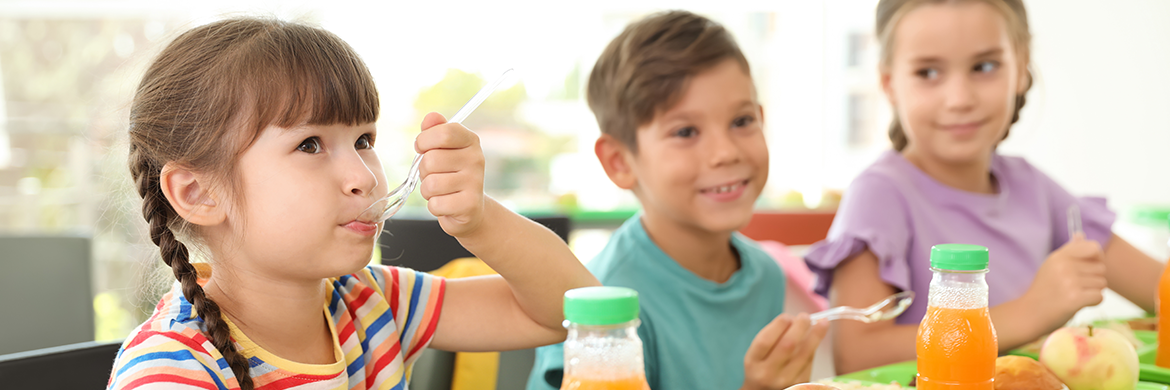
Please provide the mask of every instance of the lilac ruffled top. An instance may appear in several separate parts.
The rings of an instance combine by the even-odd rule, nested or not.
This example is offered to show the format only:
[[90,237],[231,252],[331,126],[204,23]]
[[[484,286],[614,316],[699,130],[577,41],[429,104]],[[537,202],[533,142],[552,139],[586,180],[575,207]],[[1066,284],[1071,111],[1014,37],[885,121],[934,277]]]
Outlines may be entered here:
[[900,324],[917,324],[926,313],[929,284],[932,274],[929,264],[930,247],[937,244],[952,243],[976,244],[990,248],[989,272],[986,278],[989,288],[989,305],[994,306],[1016,299],[1028,289],[1041,264],[1050,253],[1068,241],[1067,210],[1074,202],[1079,205],[1086,237],[1105,246],[1112,236],[1111,227],[1116,217],[1107,207],[1103,198],[1076,198],[1038,169],[1019,157],[993,156],[991,171],[998,185],[998,194],[974,193],[956,189],[938,182],[893,150],[884,154],[853,181],[845,193],[826,239],[813,245],[804,259],[816,276],[815,292],[827,296],[834,268],[844,260],[869,249],[879,258],[880,279],[900,290],[913,290],[919,298],[896,321]]

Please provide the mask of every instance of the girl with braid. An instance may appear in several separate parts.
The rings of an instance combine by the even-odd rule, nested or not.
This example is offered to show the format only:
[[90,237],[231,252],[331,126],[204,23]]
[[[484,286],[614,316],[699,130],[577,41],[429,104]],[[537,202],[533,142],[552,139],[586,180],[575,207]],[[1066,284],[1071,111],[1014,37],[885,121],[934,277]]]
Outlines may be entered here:
[[[554,233],[504,208],[483,193],[484,157],[475,134],[433,112],[424,119],[414,147],[422,155],[420,192],[445,231],[498,272],[499,276],[449,280],[402,268],[367,265],[382,226],[356,220],[361,211],[390,190],[374,150],[379,101],[371,75],[359,56],[338,37],[317,27],[268,19],[240,18],[215,22],[185,32],[168,45],[146,71],[131,106],[129,163],[153,241],[178,282],[160,301],[150,319],[130,334],[118,354],[109,383],[109,389],[168,388],[251,389],[402,389],[408,383],[412,364],[425,347],[469,352],[529,348],[565,340],[561,299],[565,290],[599,284]],[[206,263],[192,263],[192,253],[202,254]]]
[[[893,147],[855,179],[845,193],[827,239],[812,246],[805,260],[818,275],[817,291],[828,296],[832,305],[866,306],[898,291],[915,291],[918,298],[899,318],[881,323],[835,322],[831,325],[837,371],[847,372],[914,359],[917,328],[927,309],[931,270],[928,261],[932,245],[951,243],[977,244],[990,248],[989,299],[1001,354],[1063,326],[1079,309],[1101,303],[1106,286],[1151,313],[1162,265],[1110,232],[1115,216],[1100,198],[1077,198],[1023,158],[1000,155],[995,149],[1018,119],[1032,80],[1029,70],[1031,39],[1023,0],[880,0],[876,8],[876,28],[882,51],[879,69],[882,88],[896,115],[889,132]],[[1070,233],[1067,224],[1071,208],[1083,216],[1083,233]]]

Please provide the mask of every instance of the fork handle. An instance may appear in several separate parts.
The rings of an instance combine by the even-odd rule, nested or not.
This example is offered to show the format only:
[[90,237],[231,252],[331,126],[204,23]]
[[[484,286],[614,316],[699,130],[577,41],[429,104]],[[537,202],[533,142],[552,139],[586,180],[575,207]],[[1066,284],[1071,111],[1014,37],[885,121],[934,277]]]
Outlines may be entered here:
[[865,312],[860,309],[849,307],[836,307],[811,314],[809,317],[812,322],[824,320],[829,321],[840,319],[852,319],[864,322],[867,322]]
[[829,309],[814,313],[809,316],[810,320],[815,321],[837,316],[843,314],[849,309],[846,307],[835,307]]

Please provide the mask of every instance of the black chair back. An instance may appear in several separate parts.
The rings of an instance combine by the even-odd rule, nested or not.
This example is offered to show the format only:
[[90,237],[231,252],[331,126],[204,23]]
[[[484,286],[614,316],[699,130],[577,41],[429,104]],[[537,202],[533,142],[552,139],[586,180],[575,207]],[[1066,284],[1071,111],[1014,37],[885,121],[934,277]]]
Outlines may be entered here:
[[80,343],[9,354],[0,356],[0,388],[10,389],[104,389],[108,383],[113,364],[122,341],[92,342]]
[[[435,270],[454,259],[475,256],[459,244],[457,240],[444,232],[436,219],[399,219],[395,218],[387,221],[379,240],[383,265],[404,267],[426,272]],[[569,218],[565,216],[549,216],[545,217],[529,217],[534,221],[547,227],[567,242],[571,226]]]

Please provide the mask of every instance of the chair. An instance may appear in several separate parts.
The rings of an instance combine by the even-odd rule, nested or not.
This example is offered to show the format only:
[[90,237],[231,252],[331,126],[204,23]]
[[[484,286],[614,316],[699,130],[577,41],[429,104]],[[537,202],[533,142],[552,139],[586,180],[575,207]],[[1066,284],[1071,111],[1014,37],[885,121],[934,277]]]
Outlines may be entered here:
[[62,236],[0,235],[0,314],[0,354],[5,354],[94,340],[95,333],[90,268],[90,238],[82,236]]
[[[382,264],[409,268],[425,272],[434,271],[454,259],[475,256],[468,251],[453,237],[444,232],[436,219],[395,219],[388,219],[379,240],[381,251]],[[571,227],[569,218],[564,216],[543,216],[529,218],[547,227],[568,243]]]
[[[379,240],[382,256],[382,264],[410,268],[426,272],[435,271],[451,260],[475,256],[459,244],[456,239],[446,234],[436,219],[392,219],[387,222]],[[409,388],[416,390],[451,390],[456,353],[426,348],[415,363]],[[524,389],[535,359],[534,349],[513,350],[499,353],[496,383],[496,390]],[[570,219],[564,216],[543,216],[529,218],[547,227],[567,243],[571,228]]]
[[100,389],[107,385],[115,358],[122,341],[100,342],[85,342],[10,354],[0,356],[0,387],[7,389]]

